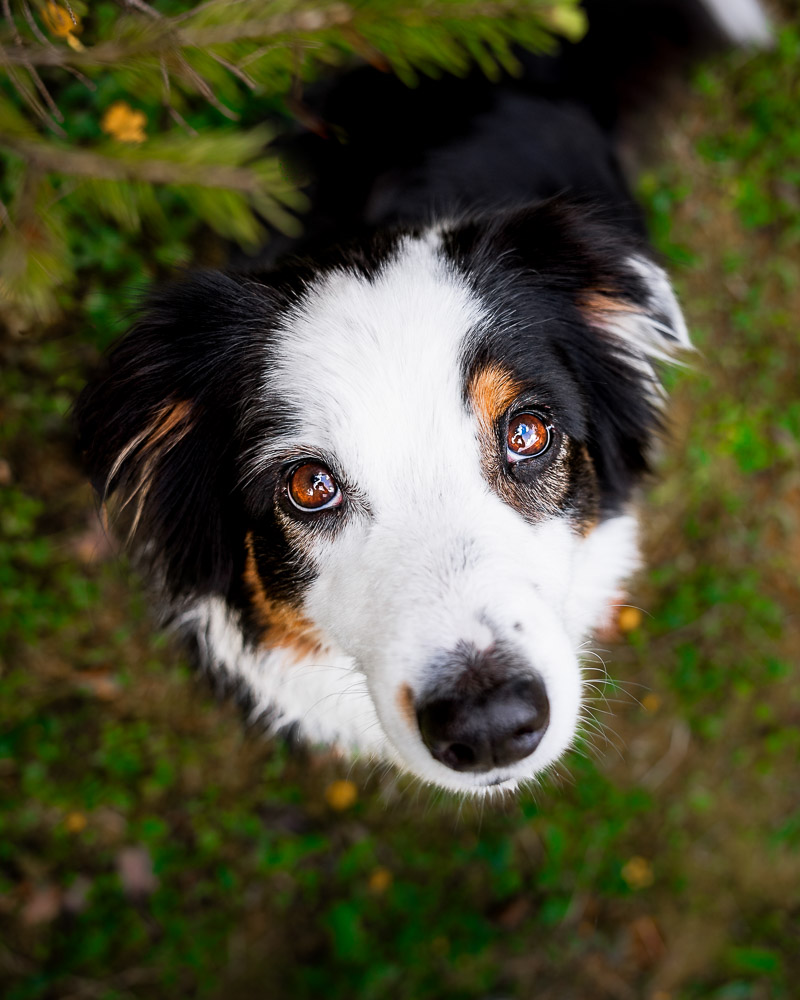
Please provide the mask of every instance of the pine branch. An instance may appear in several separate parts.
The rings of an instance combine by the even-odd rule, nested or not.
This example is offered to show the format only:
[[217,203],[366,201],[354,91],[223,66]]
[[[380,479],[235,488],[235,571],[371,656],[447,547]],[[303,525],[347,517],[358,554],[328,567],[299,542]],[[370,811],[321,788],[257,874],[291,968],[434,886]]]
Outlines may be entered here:
[[0,145],[24,158],[27,162],[49,173],[63,175],[74,175],[106,180],[141,181],[152,184],[174,184],[226,189],[255,195],[263,189],[263,182],[256,172],[245,167],[212,164],[204,165],[155,159],[131,159],[117,158],[80,149],[73,149],[15,137],[2,136]]
[[176,47],[205,49],[211,46],[249,40],[260,40],[287,34],[300,34],[321,31],[348,23],[354,19],[354,12],[343,4],[336,4],[325,10],[278,15],[266,21],[248,21],[204,27],[175,28],[170,18],[154,23],[135,40],[124,42],[109,41],[77,50],[69,48],[44,48],[26,44],[18,51],[13,50],[0,52],[0,61],[8,65],[57,66],[75,65],[90,66],[115,66],[130,62],[142,56],[151,56],[172,53]]

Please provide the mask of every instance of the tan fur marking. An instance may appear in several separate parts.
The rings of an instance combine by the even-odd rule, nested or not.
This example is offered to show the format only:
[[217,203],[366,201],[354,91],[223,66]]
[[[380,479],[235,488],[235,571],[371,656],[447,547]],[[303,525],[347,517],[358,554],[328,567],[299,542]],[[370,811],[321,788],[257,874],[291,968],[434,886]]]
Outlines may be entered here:
[[416,731],[417,727],[417,722],[416,713],[414,705],[414,696],[411,687],[407,684],[402,684],[398,690],[396,701],[400,712],[411,728]]
[[[135,533],[141,518],[148,495],[152,486],[155,470],[162,457],[178,444],[191,429],[192,404],[185,400],[165,405],[159,410],[151,423],[125,446],[113,464],[106,481],[106,495],[111,482],[126,462],[134,461],[138,475],[134,483],[128,490],[116,514],[117,517],[132,501],[136,501],[135,513],[128,534],[128,543]],[[107,504],[104,496],[103,509],[107,512]]]
[[263,627],[262,642],[267,647],[278,646],[292,650],[297,662],[309,656],[318,655],[325,645],[312,623],[288,603],[274,600],[268,597],[257,568],[253,545],[252,533],[248,533],[245,541],[247,552],[244,579],[250,593],[251,603],[255,611],[259,624]]
[[615,314],[622,314],[631,315],[642,311],[631,303],[625,301],[615,297],[610,293],[599,291],[592,291],[583,296],[580,303],[581,310],[592,325],[602,326],[606,318]]
[[[581,518],[575,523],[579,534],[586,539],[599,525],[599,518],[596,512],[596,502],[593,506],[595,509],[593,513]],[[597,488],[596,473],[587,446],[582,444],[580,451],[585,464],[588,468],[592,470],[592,478],[595,491]]]
[[494,362],[474,373],[468,389],[474,412],[478,419],[482,433],[493,440],[495,424],[520,393],[521,387],[508,370],[498,363]]

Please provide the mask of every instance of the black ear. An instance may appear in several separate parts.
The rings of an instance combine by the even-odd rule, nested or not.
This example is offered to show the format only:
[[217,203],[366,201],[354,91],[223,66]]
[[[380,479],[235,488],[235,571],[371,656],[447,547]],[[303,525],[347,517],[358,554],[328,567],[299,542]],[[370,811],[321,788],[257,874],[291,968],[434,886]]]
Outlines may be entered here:
[[161,583],[173,594],[226,593],[243,557],[245,528],[238,493],[239,424],[250,394],[257,393],[257,356],[268,339],[274,308],[268,287],[215,272],[200,272],[154,293],[143,306],[137,323],[110,353],[99,376],[84,389],[75,406],[79,443],[87,469],[104,509],[110,501],[136,554],[156,571]]
[[467,225],[443,234],[446,247],[491,309],[500,355],[513,351],[514,369],[527,372],[533,384],[547,375],[542,369],[546,357],[556,354],[577,382],[587,417],[583,431],[578,430],[598,472],[605,507],[610,510],[622,507],[647,466],[647,454],[659,423],[663,395],[655,362],[673,360],[680,350],[690,347],[686,325],[665,272],[656,264],[638,227],[623,219],[611,219],[598,207],[560,199],[552,200]]
[[[559,293],[577,307],[591,326],[606,333],[631,359],[646,363],[652,360],[673,360],[680,351],[691,348],[687,327],[665,271],[655,261],[634,217],[611,219],[599,206],[566,199],[556,198],[504,214],[459,230],[461,256],[468,245],[472,274],[483,272],[492,279],[498,259],[523,270],[537,289]],[[456,233],[445,235],[454,241]]]

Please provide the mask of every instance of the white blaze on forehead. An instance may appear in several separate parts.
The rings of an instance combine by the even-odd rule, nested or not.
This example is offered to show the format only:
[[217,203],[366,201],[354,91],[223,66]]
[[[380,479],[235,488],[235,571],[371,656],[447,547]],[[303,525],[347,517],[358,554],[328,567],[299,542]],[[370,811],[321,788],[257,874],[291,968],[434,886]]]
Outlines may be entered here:
[[268,387],[293,408],[297,418],[292,436],[269,444],[276,451],[289,446],[307,446],[328,451],[335,456],[345,474],[369,492],[370,503],[381,503],[382,484],[388,491],[394,487],[381,474],[388,460],[397,468],[410,466],[419,474],[427,456],[442,458],[450,448],[463,448],[475,435],[464,407],[460,355],[465,338],[483,318],[482,307],[463,279],[438,251],[439,238],[430,234],[422,239],[406,238],[378,276],[371,279],[343,270],[328,275],[310,290],[302,306],[287,317],[267,376]]

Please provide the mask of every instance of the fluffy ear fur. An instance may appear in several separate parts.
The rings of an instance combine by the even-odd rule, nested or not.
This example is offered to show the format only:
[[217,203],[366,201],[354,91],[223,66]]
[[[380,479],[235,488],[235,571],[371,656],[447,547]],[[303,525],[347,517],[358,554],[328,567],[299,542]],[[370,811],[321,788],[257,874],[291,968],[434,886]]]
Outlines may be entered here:
[[[641,254],[634,254],[621,262],[620,272],[622,279],[617,289],[612,287],[588,291],[580,303],[583,313],[590,325],[606,333],[618,341],[626,357],[636,361],[657,387],[657,377],[649,361],[674,362],[679,351],[692,349],[687,327],[680,308],[665,271],[651,260]],[[633,292],[631,274],[638,280],[640,288]]]
[[245,527],[238,497],[236,460],[239,413],[257,387],[248,384],[244,363],[245,349],[268,338],[272,308],[267,287],[217,273],[203,271],[154,293],[143,306],[138,322],[108,356],[102,373],[84,389],[75,406],[79,441],[90,477],[104,507],[111,501],[116,514],[120,516],[136,555],[152,566],[165,587],[174,594],[226,592],[242,558]]

